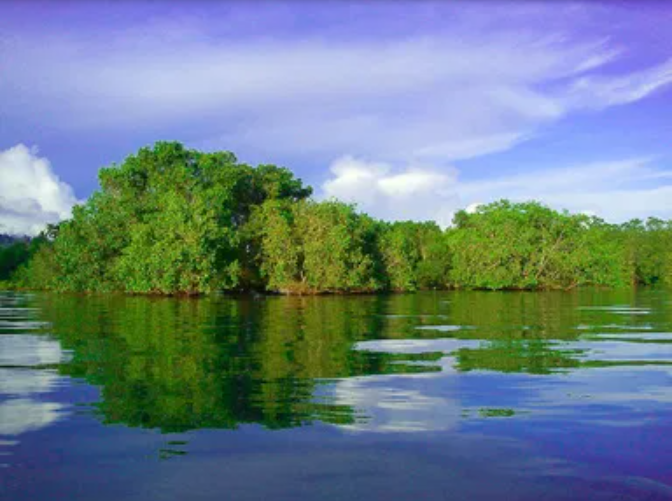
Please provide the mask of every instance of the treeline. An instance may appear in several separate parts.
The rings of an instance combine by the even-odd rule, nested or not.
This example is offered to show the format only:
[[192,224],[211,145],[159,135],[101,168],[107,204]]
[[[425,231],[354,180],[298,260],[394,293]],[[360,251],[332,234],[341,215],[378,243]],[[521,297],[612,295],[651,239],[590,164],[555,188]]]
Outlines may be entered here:
[[381,222],[357,211],[354,206],[333,200],[317,202],[310,198],[313,191],[286,169],[272,165],[248,166],[228,152],[205,153],[187,149],[176,142],[161,142],[99,172],[100,190],[74,209],[72,218],[48,229],[25,248],[24,257],[14,260],[11,282],[14,287],[62,291],[95,292],[117,291],[153,294],[197,294],[218,291],[263,291],[305,294],[331,292],[409,291],[432,288],[508,289],[567,289],[585,285],[620,286],[639,284],[672,283],[672,223],[652,218],[645,222],[635,220],[622,225],[609,224],[596,217],[558,212],[535,202],[517,203],[502,201],[479,207],[475,212],[458,211],[450,228],[443,230],[433,222]]

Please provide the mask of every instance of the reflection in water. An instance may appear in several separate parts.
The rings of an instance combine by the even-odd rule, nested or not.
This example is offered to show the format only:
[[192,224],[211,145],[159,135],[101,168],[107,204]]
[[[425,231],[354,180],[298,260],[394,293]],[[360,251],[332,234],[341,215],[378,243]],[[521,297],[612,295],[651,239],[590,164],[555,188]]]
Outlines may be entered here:
[[337,378],[371,374],[411,373],[439,369],[417,364],[438,357],[422,354],[400,358],[393,354],[352,351],[353,341],[382,330],[384,320],[367,314],[367,308],[375,305],[371,297],[363,300],[272,298],[261,301],[218,299],[186,300],[104,297],[47,296],[38,304],[53,326],[51,331],[73,355],[72,360],[60,367],[60,372],[101,386],[102,398],[97,407],[105,422],[160,429],[168,433],[201,428],[234,428],[243,423],[258,423],[270,428],[285,428],[309,423],[316,419],[335,424],[353,424],[354,414],[352,406],[315,397],[320,387]]
[[59,419],[59,412],[62,408],[59,404],[53,403],[35,401],[30,399],[14,398],[0,403],[0,435],[5,435],[14,436],[43,428],[53,423]]
[[[583,290],[570,293],[499,293],[457,292],[383,296],[249,299],[220,296],[195,300],[117,296],[34,295],[0,295],[0,449],[17,447],[23,435],[63,424],[77,402],[72,390],[75,380],[99,390],[87,412],[104,424],[173,433],[210,429],[237,429],[249,423],[273,430],[322,423],[353,437],[394,435],[414,438],[423,434],[514,433],[541,433],[546,438],[554,427],[598,426],[602,429],[665,423],[672,403],[672,306],[665,291],[605,291]],[[188,438],[163,441],[157,455],[171,463],[189,458]]]
[[421,376],[406,376],[402,382],[397,378],[370,376],[372,377],[345,379],[336,383],[335,396],[338,402],[363,411],[363,418],[343,427],[352,431],[381,432],[415,432],[444,431],[456,427],[460,416],[460,404],[456,400],[442,396],[423,395],[422,388],[408,387],[408,383]]
[[[25,399],[33,394],[49,392],[63,375],[82,379],[102,389],[96,411],[105,422],[177,432],[201,428],[234,428],[244,423],[259,423],[270,429],[300,426],[318,420],[354,429],[399,430],[444,429],[452,427],[462,411],[458,390],[436,397],[414,387],[412,373],[443,379],[444,394],[451,374],[481,371],[546,375],[589,368],[672,363],[669,335],[651,333],[653,327],[669,329],[669,312],[664,293],[645,295],[646,305],[637,305],[634,292],[583,291],[575,294],[553,293],[453,293],[355,297],[236,299],[221,297],[193,300],[115,296],[41,295],[29,301],[32,309],[20,308],[28,300],[19,296],[3,297],[3,334],[0,338],[0,393],[13,396],[2,408],[6,428],[12,416],[32,405],[34,423],[24,421],[29,429],[59,417],[60,405]],[[32,327],[32,334],[19,334],[17,326]],[[637,319],[645,311],[648,315],[644,325]],[[37,335],[37,328],[51,336]]]
[[[64,416],[67,409],[63,404],[41,400],[42,396],[52,391],[58,384],[60,378],[53,367],[66,359],[58,341],[30,333],[45,327],[44,322],[37,321],[33,318],[38,312],[34,309],[23,307],[25,302],[23,296],[7,295],[0,295],[0,438],[5,437],[13,440],[0,440],[0,455],[8,456],[12,453],[4,450],[19,444],[15,438],[26,433],[48,427]],[[0,467],[9,466],[0,456]]]

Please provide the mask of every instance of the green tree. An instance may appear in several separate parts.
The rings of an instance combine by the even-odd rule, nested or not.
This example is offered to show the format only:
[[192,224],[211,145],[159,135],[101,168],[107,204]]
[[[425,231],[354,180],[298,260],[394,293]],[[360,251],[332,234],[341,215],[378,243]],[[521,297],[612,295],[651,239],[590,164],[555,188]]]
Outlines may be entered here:
[[458,211],[451,227],[444,231],[433,222],[382,223],[337,200],[318,202],[309,199],[313,192],[287,169],[267,164],[254,167],[240,163],[231,152],[206,153],[188,149],[178,142],[159,142],[126,158],[121,164],[104,168],[99,172],[100,188],[83,204],[74,208],[72,218],[52,227],[31,242],[0,248],[0,279],[19,287],[88,292],[118,291],[148,294],[199,294],[222,290],[264,290],[291,293],[402,291],[443,288],[508,289],[568,289],[585,285],[620,286],[628,284],[672,283],[672,222],[651,218],[645,222],[634,220],[617,227],[595,217],[558,212],[536,202],[514,203],[504,200],[480,207],[474,212]]
[[626,256],[617,240],[611,239],[615,229],[598,219],[582,215],[560,213],[535,202],[513,204],[506,200],[480,207],[473,215],[462,211],[455,217],[456,227],[450,234],[451,250],[453,255],[451,279],[455,286],[474,288],[495,289],[571,288],[581,285],[597,284],[617,286],[626,283]]
[[334,201],[319,202],[308,201],[290,204],[279,202],[266,203],[257,213],[257,226],[262,232],[261,271],[269,290],[297,293],[320,292],[358,292],[378,290],[382,287],[376,245],[377,222],[367,216],[357,213],[352,206]]
[[53,261],[53,251],[51,244],[58,229],[58,225],[48,225],[46,229],[36,237],[16,243],[4,250],[9,251],[10,259],[3,258],[3,248],[0,247],[0,262],[4,261],[4,268],[0,280],[4,281],[10,287],[46,289],[51,289],[58,271]]
[[247,258],[249,245],[243,241],[241,228],[246,224],[253,206],[272,198],[296,200],[309,196],[310,191],[286,169],[265,165],[257,169],[238,163],[234,155],[228,152],[204,153],[186,149],[179,143],[161,142],[128,157],[121,165],[102,169],[99,174],[101,188],[84,204],[73,209],[73,218],[61,224],[53,244],[54,269],[59,270],[52,283],[55,289],[74,291],[101,291],[120,290],[136,293],[200,293],[235,288],[241,281],[241,261]]
[[446,285],[450,263],[450,255],[445,236],[439,227],[434,222],[419,223],[407,221],[388,224],[384,225],[381,230],[379,240],[380,253],[382,257],[389,288],[399,291],[410,291],[425,288],[436,288]]
[[620,238],[623,246],[626,251],[632,272],[631,282],[649,285],[664,282],[672,283],[666,277],[671,276],[672,262],[669,258],[669,251],[672,247],[672,224],[657,218],[649,218],[646,222],[636,219],[623,224],[620,228],[621,232]]

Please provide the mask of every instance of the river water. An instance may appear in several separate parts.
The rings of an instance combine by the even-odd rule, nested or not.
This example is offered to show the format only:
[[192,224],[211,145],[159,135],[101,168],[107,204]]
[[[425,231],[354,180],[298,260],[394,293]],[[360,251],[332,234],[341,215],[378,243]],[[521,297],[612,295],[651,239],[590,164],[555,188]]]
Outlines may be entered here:
[[672,293],[654,289],[616,291],[588,289],[570,292],[429,292],[406,295],[244,298],[221,296],[193,299],[0,293],[0,499],[16,500],[331,500],[500,499],[505,500],[672,499]]

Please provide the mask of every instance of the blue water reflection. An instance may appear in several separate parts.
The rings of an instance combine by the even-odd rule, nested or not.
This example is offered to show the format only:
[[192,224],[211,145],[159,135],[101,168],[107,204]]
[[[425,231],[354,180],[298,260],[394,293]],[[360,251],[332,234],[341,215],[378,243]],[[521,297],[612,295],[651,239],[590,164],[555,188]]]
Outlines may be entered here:
[[129,297],[0,293],[0,495],[10,499],[317,499],[672,499],[672,305],[666,290],[633,291],[582,290],[569,293],[499,293],[455,292],[384,296],[252,299],[219,297],[190,300]]

